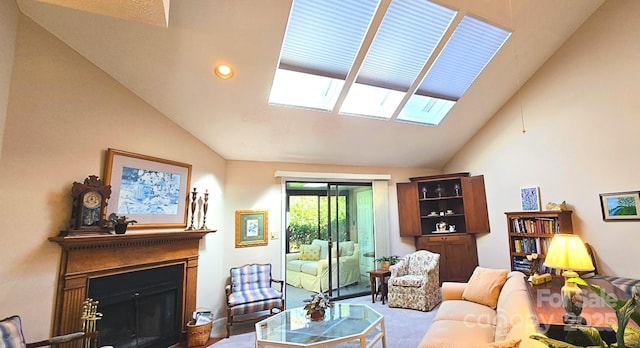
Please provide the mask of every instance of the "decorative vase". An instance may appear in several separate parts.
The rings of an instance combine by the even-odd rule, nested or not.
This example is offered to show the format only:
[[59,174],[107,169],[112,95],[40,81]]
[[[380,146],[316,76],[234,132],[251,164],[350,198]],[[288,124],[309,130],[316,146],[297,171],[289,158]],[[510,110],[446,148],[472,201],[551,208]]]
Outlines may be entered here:
[[125,233],[127,229],[128,224],[116,224],[114,225],[115,233],[118,234],[125,234]]
[[324,319],[325,313],[323,310],[316,310],[312,312],[310,316],[311,321],[321,321]]

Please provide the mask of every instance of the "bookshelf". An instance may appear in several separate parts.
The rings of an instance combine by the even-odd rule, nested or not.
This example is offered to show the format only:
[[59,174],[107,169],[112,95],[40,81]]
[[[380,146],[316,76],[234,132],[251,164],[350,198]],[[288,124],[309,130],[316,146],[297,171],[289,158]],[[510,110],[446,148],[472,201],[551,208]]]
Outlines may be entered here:
[[571,214],[572,216],[572,211],[543,211],[521,212],[506,212],[511,269],[529,274],[530,268],[530,263],[525,256],[536,252],[541,260],[541,273],[554,273],[554,270],[546,269],[543,265],[544,259],[552,238],[554,234],[560,233],[573,234]]

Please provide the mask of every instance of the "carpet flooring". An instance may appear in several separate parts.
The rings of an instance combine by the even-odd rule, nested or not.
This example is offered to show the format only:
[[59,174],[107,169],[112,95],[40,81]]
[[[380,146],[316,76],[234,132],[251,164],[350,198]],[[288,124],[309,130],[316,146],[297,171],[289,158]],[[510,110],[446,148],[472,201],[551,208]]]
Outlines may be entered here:
[[[396,308],[390,308],[387,304],[383,305],[379,300],[372,304],[370,295],[339,301],[344,303],[367,304],[385,317],[386,340],[388,348],[413,348],[417,346],[429,327],[437,311],[438,307],[434,308],[431,312],[424,312],[415,310]],[[255,333],[253,324],[248,324],[242,327],[234,325],[232,335],[227,339],[223,339],[209,347],[213,348],[255,348]],[[359,347],[356,341],[351,342],[339,345],[336,347]],[[377,347],[383,347],[380,341],[374,346]]]

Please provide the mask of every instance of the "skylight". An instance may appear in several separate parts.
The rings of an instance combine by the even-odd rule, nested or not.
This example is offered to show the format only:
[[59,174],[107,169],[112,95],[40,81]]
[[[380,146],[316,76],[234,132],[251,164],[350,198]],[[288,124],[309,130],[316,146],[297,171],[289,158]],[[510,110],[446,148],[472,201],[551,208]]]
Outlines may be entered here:
[[294,0],[277,70],[268,103],[317,109],[346,115],[370,117],[431,125],[439,124],[508,38],[511,33],[468,15],[458,15],[455,10],[424,0]]

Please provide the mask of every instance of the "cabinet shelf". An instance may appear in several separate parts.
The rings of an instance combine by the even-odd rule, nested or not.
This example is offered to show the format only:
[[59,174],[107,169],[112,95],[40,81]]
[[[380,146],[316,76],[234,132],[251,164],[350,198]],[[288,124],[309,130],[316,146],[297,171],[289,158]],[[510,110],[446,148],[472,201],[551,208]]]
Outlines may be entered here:
[[445,196],[441,197],[435,197],[419,198],[419,201],[437,201],[444,200],[457,199],[461,199],[464,197],[462,196]]
[[454,213],[455,214],[436,215],[423,215],[422,214],[421,219],[439,219],[455,217],[462,217],[466,216],[464,214],[460,214]]

